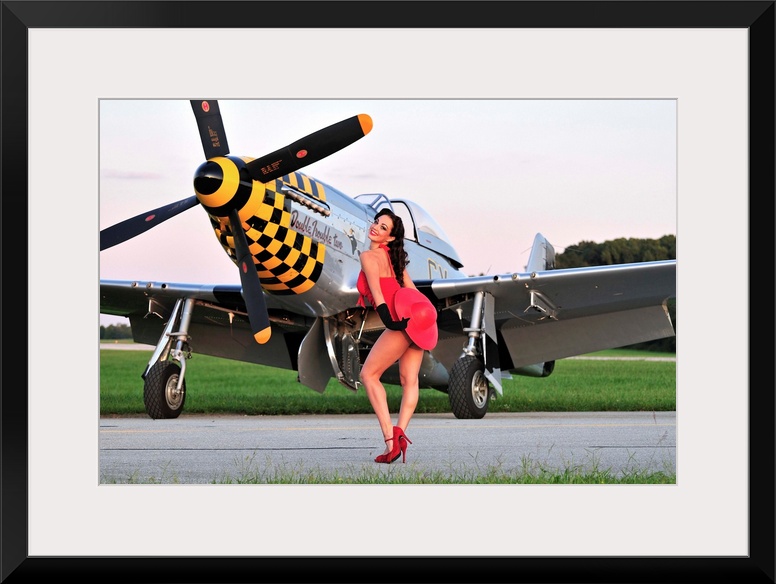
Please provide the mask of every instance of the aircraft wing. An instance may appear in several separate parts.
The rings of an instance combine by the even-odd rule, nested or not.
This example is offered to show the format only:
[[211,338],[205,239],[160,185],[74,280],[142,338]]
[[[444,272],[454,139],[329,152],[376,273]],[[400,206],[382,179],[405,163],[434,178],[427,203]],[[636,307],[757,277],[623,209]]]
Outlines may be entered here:
[[208,285],[109,280],[100,280],[100,313],[127,317],[130,322],[134,342],[156,346],[179,298],[189,298],[196,306],[190,313],[189,344],[195,353],[291,369],[295,368],[294,358],[289,352],[285,338],[288,333],[304,335],[314,325],[315,319],[292,313],[280,308],[270,295],[265,295],[273,335],[267,343],[262,345],[255,342],[240,285]]
[[676,296],[676,260],[661,261],[541,271],[457,279],[416,282],[417,286],[442,308],[439,314],[440,342],[433,355],[448,367],[461,355],[461,336],[468,325],[465,316],[471,313],[471,294],[484,291],[486,312],[490,310],[492,330],[487,330],[489,318],[485,319],[486,331],[497,339],[502,370],[506,370],[605,349],[619,347],[674,336],[675,332],[668,313],[667,300]]
[[[432,353],[448,370],[461,355],[476,293],[484,292],[485,332],[497,342],[501,370],[508,370],[591,352],[669,337],[675,334],[668,312],[667,300],[676,296],[676,260],[661,261],[450,279],[415,281],[416,286],[434,302],[438,309],[439,341]],[[208,285],[100,280],[100,313],[129,317],[134,341],[156,346],[177,300],[186,297],[196,304],[196,309],[191,311],[190,342],[193,351],[197,353],[296,370],[296,355],[289,349],[287,335],[295,335],[299,342],[315,324],[316,319],[282,309],[269,294],[265,296],[273,334],[268,344],[260,345],[254,341],[240,285]]]

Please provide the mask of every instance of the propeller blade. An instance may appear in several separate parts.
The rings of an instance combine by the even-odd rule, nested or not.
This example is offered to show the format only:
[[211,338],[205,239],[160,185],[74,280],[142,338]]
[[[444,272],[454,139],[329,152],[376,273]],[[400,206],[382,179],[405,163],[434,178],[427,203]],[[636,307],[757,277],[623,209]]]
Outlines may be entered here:
[[330,155],[353,143],[370,132],[373,124],[370,116],[366,114],[359,114],[315,132],[281,149],[247,163],[247,168],[252,179],[264,183],[291,173]]
[[261,284],[250,253],[247,238],[241,224],[237,210],[233,210],[229,217],[234,240],[236,253],[242,288],[242,295],[245,301],[249,319],[254,338],[258,344],[263,344],[270,340],[271,330],[268,313]]
[[100,232],[100,251],[104,250],[130,239],[191,208],[198,204],[197,196],[190,197],[144,213],[123,221],[105,229]]
[[229,149],[219,106],[217,100],[191,100],[192,108],[196,119],[205,156],[208,159],[218,156],[225,156],[229,154]]

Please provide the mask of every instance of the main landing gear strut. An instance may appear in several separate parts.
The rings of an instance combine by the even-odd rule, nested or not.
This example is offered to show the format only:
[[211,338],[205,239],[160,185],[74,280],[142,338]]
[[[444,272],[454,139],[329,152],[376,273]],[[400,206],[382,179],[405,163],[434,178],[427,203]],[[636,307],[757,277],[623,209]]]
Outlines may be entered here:
[[489,402],[494,393],[489,381],[493,381],[500,392],[500,371],[497,367],[498,359],[495,342],[490,340],[487,328],[493,324],[488,312],[493,310],[491,299],[483,292],[477,292],[473,300],[470,327],[462,329],[468,333],[468,340],[460,357],[456,360],[451,369],[448,396],[453,414],[460,419],[480,419],[486,414]]
[[[186,396],[185,372],[187,359],[191,358],[188,330],[194,305],[194,299],[179,299],[176,303],[164,331],[143,375],[144,383],[143,399],[146,411],[152,419],[166,419],[177,418],[183,410]],[[177,332],[173,330],[177,321],[180,321]]]

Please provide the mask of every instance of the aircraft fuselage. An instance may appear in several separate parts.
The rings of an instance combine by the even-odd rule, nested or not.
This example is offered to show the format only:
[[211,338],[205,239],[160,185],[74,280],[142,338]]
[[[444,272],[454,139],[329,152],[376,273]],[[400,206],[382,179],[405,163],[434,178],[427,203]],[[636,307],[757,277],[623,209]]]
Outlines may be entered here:
[[[247,238],[252,259],[263,289],[278,307],[311,316],[329,316],[355,306],[357,299],[355,287],[360,267],[359,254],[369,248],[368,229],[378,209],[391,204],[386,197],[377,195],[366,197],[368,203],[357,200],[299,171],[265,183],[251,180],[245,166],[251,159],[224,155],[208,160],[197,171],[194,182],[197,198],[207,212],[217,240],[233,262],[238,263],[229,215],[236,209]],[[447,243],[415,229],[415,224],[407,225],[407,218],[413,222],[412,210],[404,211],[406,235],[405,248],[409,255],[408,271],[413,280],[466,277],[460,272],[456,254]],[[435,243],[453,257],[449,258],[420,241]]]

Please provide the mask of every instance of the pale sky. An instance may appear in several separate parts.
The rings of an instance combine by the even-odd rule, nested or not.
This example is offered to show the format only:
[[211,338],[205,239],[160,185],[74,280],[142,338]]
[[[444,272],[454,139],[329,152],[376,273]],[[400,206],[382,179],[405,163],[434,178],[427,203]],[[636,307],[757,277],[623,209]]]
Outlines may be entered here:
[[[413,200],[427,210],[443,228],[463,262],[465,274],[523,272],[535,233],[540,232],[560,251],[583,240],[601,242],[617,238],[657,238],[677,232],[676,100],[456,100],[311,99],[307,100],[219,100],[231,155],[255,157],[269,153],[321,128],[363,112],[373,118],[373,130],[355,144],[300,170],[352,196],[368,192]],[[139,213],[194,195],[192,177],[205,158],[189,100],[101,100],[100,105],[100,230]],[[217,242],[202,208],[196,207],[133,239],[100,253],[100,278],[197,283],[240,283],[237,271]],[[101,316],[101,324],[128,323],[127,319]]]

